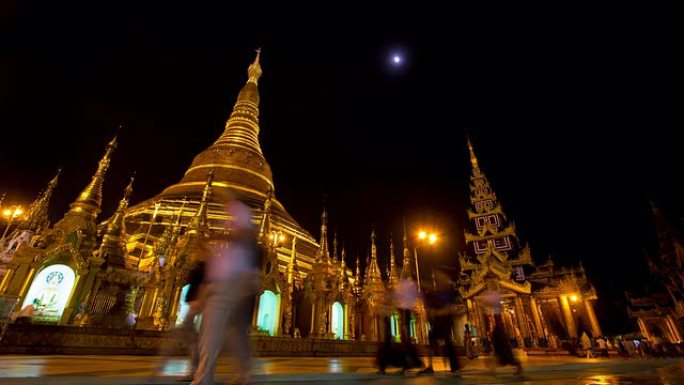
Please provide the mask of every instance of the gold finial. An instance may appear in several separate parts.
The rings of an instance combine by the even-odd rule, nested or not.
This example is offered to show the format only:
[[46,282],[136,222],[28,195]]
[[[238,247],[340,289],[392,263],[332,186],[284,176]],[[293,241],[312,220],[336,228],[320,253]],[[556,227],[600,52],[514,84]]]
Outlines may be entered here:
[[48,187],[52,187],[52,188],[56,187],[60,175],[62,170],[62,168],[60,167],[57,172],[56,174],[50,182],[49,181]]
[[258,80],[262,74],[262,70],[260,64],[260,56],[261,48],[256,48],[256,56],[254,61],[248,68],[248,82],[252,82],[258,85]]
[[132,193],[133,187],[133,181],[134,183],[136,173],[134,172],[132,176],[130,177],[130,181],[124,191],[124,195],[123,200],[124,200],[128,201]]
[[470,155],[470,160],[473,168],[475,169],[479,169],[478,161],[475,155],[471,141],[469,137],[467,137],[467,143]]

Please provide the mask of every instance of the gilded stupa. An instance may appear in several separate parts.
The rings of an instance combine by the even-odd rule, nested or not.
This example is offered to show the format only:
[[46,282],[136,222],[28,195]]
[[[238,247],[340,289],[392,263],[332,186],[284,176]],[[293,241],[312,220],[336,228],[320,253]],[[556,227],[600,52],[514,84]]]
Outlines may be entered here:
[[[281,231],[288,239],[297,238],[298,265],[304,271],[309,271],[318,247],[314,238],[289,215],[281,202],[276,199],[271,168],[265,158],[259,142],[259,107],[260,101],[258,82],[262,74],[259,50],[255,59],[248,68],[248,79],[238,96],[223,133],[213,144],[196,156],[180,182],[168,187],[156,196],[130,207],[126,215],[127,229],[132,232],[128,245],[130,258],[140,259],[141,270],[153,260],[153,245],[178,214],[182,215],[181,226],[185,227],[198,211],[209,173],[213,174],[211,185],[213,192],[208,199],[207,210],[208,227],[217,230],[223,229],[223,221],[226,217],[223,209],[228,191],[251,206],[256,226],[263,231]],[[285,272],[291,253],[286,244],[278,251],[279,269]]]

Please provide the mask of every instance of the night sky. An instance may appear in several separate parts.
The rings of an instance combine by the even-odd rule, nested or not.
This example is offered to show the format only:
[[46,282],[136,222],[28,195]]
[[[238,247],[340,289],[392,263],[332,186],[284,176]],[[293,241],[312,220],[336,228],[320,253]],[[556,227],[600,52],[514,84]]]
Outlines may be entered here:
[[[519,10],[525,16],[513,17],[500,9],[496,13],[454,14],[434,7],[427,12],[349,12],[329,10],[314,18],[297,9],[186,8],[87,5],[69,6],[60,3],[25,8],[4,5],[0,33],[7,38],[0,61],[0,193],[7,191],[6,204],[30,202],[60,167],[64,168],[50,211],[56,221],[92,176],[106,143],[122,124],[120,144],[107,177],[102,220],[111,214],[132,171],[137,171],[132,203],[149,198],[180,179],[194,157],[220,136],[257,47],[262,47],[260,139],[264,153],[273,170],[277,196],[296,220],[318,238],[323,197],[327,200],[331,229],[336,229],[352,257],[366,255],[371,226],[375,223],[381,256],[387,259],[389,232],[399,242],[403,217],[412,232],[422,223],[440,231],[442,240],[436,249],[420,251],[424,270],[434,263],[453,264],[462,247],[469,165],[466,143],[466,131],[508,217],[516,222],[520,238],[529,241],[535,261],[544,262],[550,253],[558,265],[583,262],[605,305],[618,305],[624,290],[642,285],[646,269],[643,250],[652,250],[654,238],[648,198],[674,218],[684,217],[680,128],[681,61],[669,23],[637,12],[550,13],[543,19]],[[391,66],[392,52],[405,54],[401,67]],[[603,306],[598,313],[604,317],[611,306]]]

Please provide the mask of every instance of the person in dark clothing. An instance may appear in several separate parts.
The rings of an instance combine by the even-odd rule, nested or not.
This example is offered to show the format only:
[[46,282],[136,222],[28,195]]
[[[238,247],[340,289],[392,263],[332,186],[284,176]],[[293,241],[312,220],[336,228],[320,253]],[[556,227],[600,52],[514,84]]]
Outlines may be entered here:
[[[500,314],[494,314],[494,327],[492,333],[492,344],[496,359],[496,365],[501,366],[511,365],[516,367],[515,375],[519,375],[522,374],[522,366],[519,360],[515,357],[510,343],[503,327],[503,320]],[[494,374],[495,372],[495,367],[494,368]]]
[[453,308],[456,298],[456,292],[453,290],[450,277],[446,273],[439,270],[435,270],[435,291],[425,294],[424,299],[430,324],[430,331],[428,335],[430,347],[429,351],[427,367],[419,372],[419,374],[430,374],[435,373],[432,364],[432,358],[433,354],[438,353],[438,347],[440,339],[444,341],[445,352],[449,361],[451,373],[458,374],[461,368],[457,357],[454,343],[452,338],[453,332]]

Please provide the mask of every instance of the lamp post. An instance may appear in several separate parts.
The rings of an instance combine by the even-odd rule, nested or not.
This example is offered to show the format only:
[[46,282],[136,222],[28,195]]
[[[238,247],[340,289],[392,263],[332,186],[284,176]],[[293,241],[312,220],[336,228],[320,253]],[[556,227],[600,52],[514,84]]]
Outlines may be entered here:
[[21,206],[17,205],[13,206],[11,206],[3,211],[4,216],[9,218],[7,227],[5,229],[1,239],[3,242],[10,228],[15,217],[17,217],[23,214],[24,212]]
[[437,233],[428,233],[421,230],[418,235],[419,242],[415,245],[414,250],[414,256],[416,268],[416,273],[417,287],[418,291],[421,291],[421,287],[420,278],[418,258],[417,249],[424,245],[426,241],[431,245],[435,244],[437,240]]

